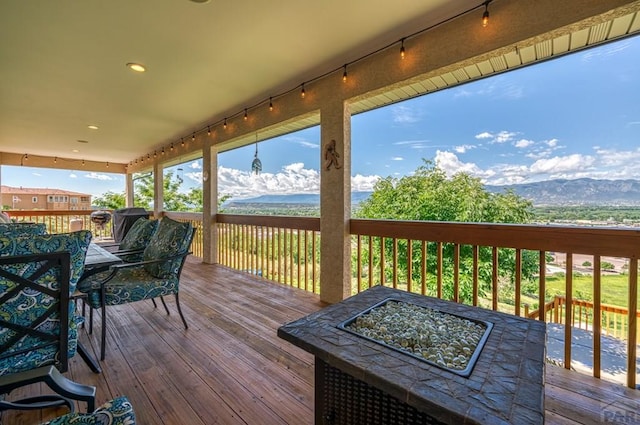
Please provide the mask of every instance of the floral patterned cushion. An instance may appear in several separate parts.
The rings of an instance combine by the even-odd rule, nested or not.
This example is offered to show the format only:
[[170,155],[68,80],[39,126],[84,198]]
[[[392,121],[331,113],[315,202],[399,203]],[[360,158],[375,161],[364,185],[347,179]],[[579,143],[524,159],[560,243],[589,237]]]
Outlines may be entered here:
[[43,223],[0,223],[0,235],[11,237],[17,237],[35,235],[42,235],[46,234],[46,225]]
[[[179,288],[179,280],[177,274],[164,278],[157,278],[149,274],[143,266],[138,267],[124,268],[120,270],[114,279],[105,284],[105,305],[118,305],[177,293]],[[98,281],[93,287],[94,290],[89,291],[87,300],[93,308],[99,308],[101,304],[100,282]]]
[[[70,252],[70,271],[69,294],[74,293],[76,283],[84,268],[84,261],[91,238],[91,231],[80,231],[67,234],[47,235],[36,235],[28,237],[9,238],[5,236],[0,236],[0,256],[18,256],[30,254],[57,252]],[[56,352],[50,348],[41,350],[31,350],[20,356],[7,357],[0,361],[0,374],[18,372],[56,362],[52,354]],[[40,315],[42,311],[47,309],[51,300],[41,293],[35,295],[28,290],[23,290],[12,300],[6,306],[1,315],[11,315],[18,311],[27,320]],[[77,326],[74,303],[70,301],[69,310],[69,340],[68,353],[69,357],[75,355],[77,344]],[[38,268],[38,264],[34,262],[25,262],[2,266],[8,272],[23,276],[30,276]],[[53,288],[59,287],[59,272],[55,269],[51,269],[35,280],[40,284]],[[0,296],[15,287],[16,283],[8,279],[0,278]],[[8,329],[3,327],[0,331],[0,342],[4,338],[11,338],[11,333]],[[48,321],[40,325],[50,329],[60,326],[58,321]],[[29,348],[29,339],[20,342],[20,348]]]
[[119,248],[121,250],[136,250],[145,248],[158,226],[158,220],[150,220],[141,216],[139,219],[135,221],[125,236],[120,243]]
[[54,419],[41,425],[135,425],[136,421],[135,414],[132,405],[126,396],[122,396],[104,404],[91,413],[71,413]]
[[92,236],[91,232],[87,230],[63,234],[39,235],[15,238],[4,236],[0,236],[0,256],[15,255],[23,255],[40,253],[61,252],[70,251],[71,261],[70,293],[75,292],[75,287],[84,270],[84,263],[86,255]]
[[[182,223],[165,217],[160,220],[158,228],[151,239],[143,254],[143,260],[150,260],[171,257],[187,250],[191,242],[191,236],[193,229],[190,223]],[[177,259],[160,263],[153,263],[145,265],[147,272],[157,278],[169,278],[178,274],[183,259],[179,258]]]

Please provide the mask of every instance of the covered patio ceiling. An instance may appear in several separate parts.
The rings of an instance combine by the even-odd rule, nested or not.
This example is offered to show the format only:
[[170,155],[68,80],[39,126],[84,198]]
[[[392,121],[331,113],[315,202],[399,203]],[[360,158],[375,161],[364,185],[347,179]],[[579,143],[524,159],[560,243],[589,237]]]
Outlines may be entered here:
[[[150,0],[101,2],[86,2],[34,0],[5,2],[0,5],[0,152],[118,163],[126,163],[170,144],[212,123],[230,118],[266,99],[300,89],[300,85],[416,33],[468,11],[482,16],[483,2],[476,0],[436,0],[387,2],[383,0],[321,1],[282,0],[278,2],[217,0],[209,1],[179,0],[159,2]],[[529,40],[519,48],[512,45],[497,54],[474,57],[465,63],[377,90],[353,100],[351,111],[355,113],[535,62],[640,31],[639,2],[613,1],[627,6],[627,11],[585,28],[584,22],[569,34],[545,31],[538,40]],[[316,115],[261,132],[261,139],[314,124],[319,120]],[[147,66],[146,73],[134,73],[125,66],[131,61]],[[244,144],[242,137],[228,146]],[[505,0],[494,0],[489,9]]]

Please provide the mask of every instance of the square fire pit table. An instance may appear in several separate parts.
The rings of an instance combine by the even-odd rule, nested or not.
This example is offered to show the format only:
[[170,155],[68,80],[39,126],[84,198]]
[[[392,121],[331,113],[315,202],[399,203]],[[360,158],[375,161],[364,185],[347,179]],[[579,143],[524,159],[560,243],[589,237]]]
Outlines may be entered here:
[[[279,328],[278,336],[315,355],[315,424],[322,424],[519,424],[544,424],[544,379],[546,323],[379,286],[368,290]],[[343,325],[389,299],[427,308],[475,322],[488,324],[490,329],[475,357],[475,363],[467,377],[384,344],[344,329]]]

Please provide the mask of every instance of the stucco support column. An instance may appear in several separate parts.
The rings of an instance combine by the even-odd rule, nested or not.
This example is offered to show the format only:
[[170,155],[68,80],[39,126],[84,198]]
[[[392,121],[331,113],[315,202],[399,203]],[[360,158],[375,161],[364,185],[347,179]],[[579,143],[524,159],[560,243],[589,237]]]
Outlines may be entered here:
[[125,207],[134,207],[134,191],[133,174],[128,172],[125,176]]
[[330,303],[336,303],[351,295],[350,244],[350,233],[349,226],[351,207],[351,117],[346,103],[342,101],[336,101],[321,107],[321,158],[320,165],[321,173],[320,200],[321,216],[320,220],[321,236],[321,271],[320,275],[321,295],[321,300]]
[[154,195],[154,216],[156,219],[160,219],[162,215],[164,202],[163,191],[164,184],[163,183],[164,179],[163,172],[164,168],[161,163],[155,163],[153,169]]
[[203,148],[203,242],[203,263],[213,264],[217,262],[217,233],[216,218],[218,202],[217,201],[218,191],[217,168],[217,157],[218,151],[216,146],[208,147]]

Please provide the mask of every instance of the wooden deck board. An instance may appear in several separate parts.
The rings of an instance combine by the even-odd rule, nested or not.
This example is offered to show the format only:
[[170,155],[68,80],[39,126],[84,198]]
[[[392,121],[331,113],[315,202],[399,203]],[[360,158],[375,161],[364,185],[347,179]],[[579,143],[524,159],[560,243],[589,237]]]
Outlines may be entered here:
[[[151,302],[143,302],[109,308],[107,326],[107,358],[102,364],[103,373],[94,375],[78,356],[72,358],[67,376],[75,381],[97,386],[98,404],[124,393],[132,400],[140,424],[282,424],[303,425],[313,423],[313,356],[277,337],[276,330],[280,325],[318,310],[324,306],[315,295],[268,282],[221,267],[201,264],[197,259],[190,259],[182,273],[181,305],[190,329],[184,330],[173,299],[166,299],[171,313],[168,318],[161,304],[155,310]],[[611,423],[640,424],[639,391],[548,365],[546,376],[546,423],[560,425]],[[1,424],[35,424],[63,413],[64,409],[37,412],[4,412]],[[100,316],[96,313],[94,334],[81,330],[81,340],[95,356],[99,356]],[[42,391],[41,386],[32,386],[13,395],[25,395]]]

